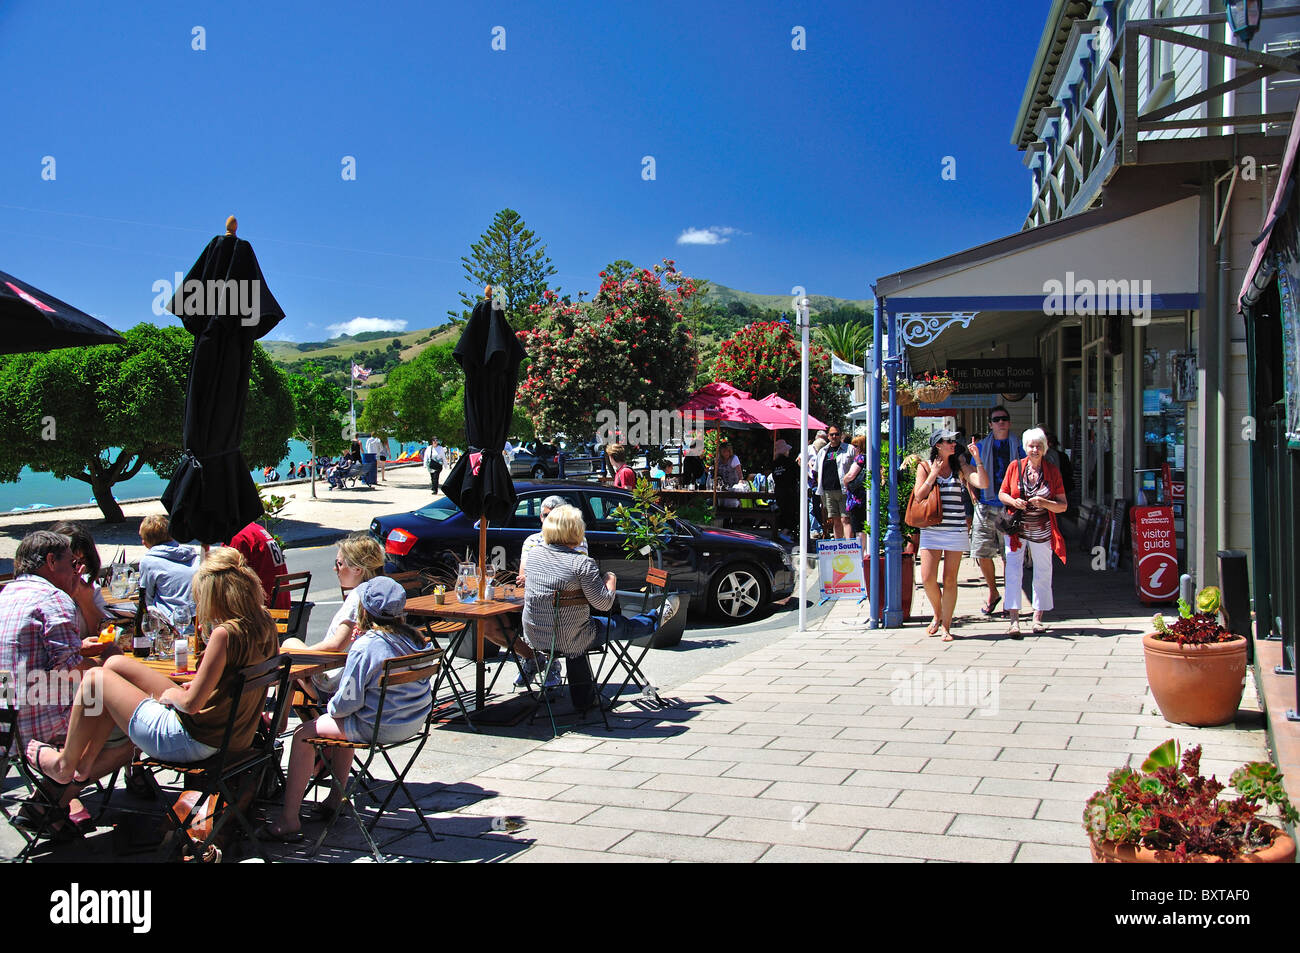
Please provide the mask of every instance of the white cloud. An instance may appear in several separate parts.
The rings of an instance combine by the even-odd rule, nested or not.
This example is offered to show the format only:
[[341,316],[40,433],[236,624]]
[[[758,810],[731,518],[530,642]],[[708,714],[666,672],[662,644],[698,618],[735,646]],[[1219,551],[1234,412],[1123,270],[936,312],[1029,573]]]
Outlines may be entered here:
[[676,240],[678,245],[718,245],[728,242],[731,236],[737,234],[743,234],[738,228],[713,226],[708,228],[689,228],[683,231]]
[[288,342],[293,343],[297,343],[297,338],[286,331],[277,330],[268,335],[267,340]]
[[330,337],[336,337],[344,334],[353,335],[367,331],[405,332],[408,322],[403,320],[362,317],[357,317],[349,321],[328,325],[326,330]]

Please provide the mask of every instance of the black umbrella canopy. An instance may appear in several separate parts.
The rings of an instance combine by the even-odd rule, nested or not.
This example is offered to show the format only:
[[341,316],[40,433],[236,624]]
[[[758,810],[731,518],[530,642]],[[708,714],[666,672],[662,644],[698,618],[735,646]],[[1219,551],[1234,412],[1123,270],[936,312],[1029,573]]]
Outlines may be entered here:
[[471,450],[461,457],[445,482],[445,494],[471,518],[486,518],[495,524],[505,520],[515,509],[517,498],[508,467],[502,455],[511,420],[519,366],[526,354],[502,312],[485,300],[476,305],[453,354],[466,375],[465,394],[466,437]]
[[109,326],[76,308],[0,270],[0,354],[46,351],[67,347],[123,342],[123,338]]
[[254,342],[272,330],[285,314],[267,287],[250,243],[234,236],[234,218],[227,222],[227,235],[213,238],[193,266],[167,307],[196,338],[190,366],[183,435],[184,456],[161,500],[171,516],[172,536],[180,541],[195,539],[207,544],[227,541],[263,512],[247,463],[240,451]]

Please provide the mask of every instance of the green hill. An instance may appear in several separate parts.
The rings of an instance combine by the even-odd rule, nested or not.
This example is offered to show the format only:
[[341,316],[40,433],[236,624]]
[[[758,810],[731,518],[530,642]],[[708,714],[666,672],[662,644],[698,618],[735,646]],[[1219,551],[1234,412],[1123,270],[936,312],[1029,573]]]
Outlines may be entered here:
[[[725,306],[734,301],[739,302],[750,309],[771,310],[779,312],[790,312],[792,308],[792,295],[766,295],[737,290],[710,281],[709,287],[704,297],[704,301]],[[813,294],[809,296],[809,310],[815,314],[848,306],[870,311],[874,310],[874,302],[870,299],[843,299],[829,296]]]

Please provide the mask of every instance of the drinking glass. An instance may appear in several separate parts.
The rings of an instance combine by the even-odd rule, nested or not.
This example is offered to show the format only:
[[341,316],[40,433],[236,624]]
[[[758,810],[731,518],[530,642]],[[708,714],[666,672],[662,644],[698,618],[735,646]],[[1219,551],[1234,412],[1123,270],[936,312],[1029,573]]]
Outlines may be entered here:
[[141,621],[141,632],[148,637],[150,641],[150,650],[148,658],[156,658],[156,647],[161,621],[156,614],[151,611],[146,610]]
[[155,618],[156,628],[154,634],[154,648],[155,658],[168,659],[173,656],[175,633],[172,627],[166,624],[164,620]]
[[125,566],[121,565],[115,565],[112,569],[110,580],[110,592],[115,598],[122,599],[128,595],[128,587],[127,570]]

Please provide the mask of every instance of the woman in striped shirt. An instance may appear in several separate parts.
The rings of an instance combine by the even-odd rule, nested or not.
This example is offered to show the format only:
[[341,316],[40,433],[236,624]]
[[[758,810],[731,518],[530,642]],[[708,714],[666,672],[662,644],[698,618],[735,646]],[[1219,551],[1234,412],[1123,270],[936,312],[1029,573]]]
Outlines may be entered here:
[[[962,481],[981,490],[988,485],[988,479],[976,445],[969,445],[969,461],[960,459],[955,452],[957,435],[954,431],[940,429],[931,436],[931,458],[929,463],[920,462],[913,494],[916,501],[925,500],[931,492],[941,493],[943,520],[939,525],[921,530],[921,562],[923,583],[933,611],[933,619],[926,633],[932,636],[942,630],[944,642],[953,641],[951,629],[958,589],[957,584],[960,561],[968,547]],[[943,583],[941,588],[938,578],[941,561],[943,565]]]

